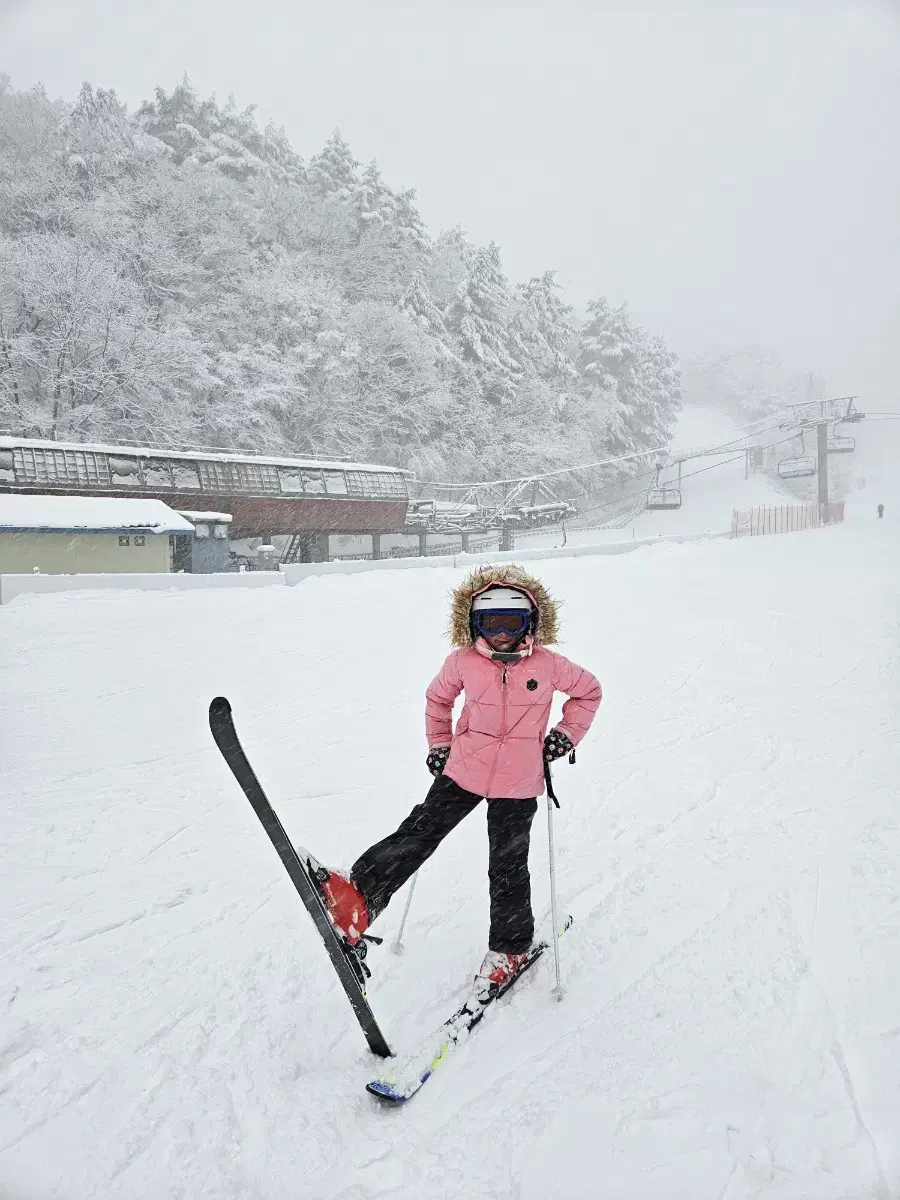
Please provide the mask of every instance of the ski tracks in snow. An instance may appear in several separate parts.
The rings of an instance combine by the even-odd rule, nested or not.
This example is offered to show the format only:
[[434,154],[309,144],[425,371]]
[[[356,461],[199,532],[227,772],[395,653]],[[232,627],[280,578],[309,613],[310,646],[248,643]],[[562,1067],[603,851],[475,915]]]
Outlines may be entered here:
[[[572,1200],[899,1200],[900,1028],[900,823],[897,818],[897,590],[884,587],[885,561],[832,531],[759,543],[660,548],[617,559],[547,563],[543,575],[566,600],[566,653],[597,669],[607,696],[575,770],[557,769],[560,897],[577,919],[561,945],[568,998],[554,1002],[548,963],[540,962],[408,1107],[386,1112],[361,1091],[373,1067],[292,886],[210,744],[204,721],[210,695],[227,691],[240,709],[249,751],[287,828],[329,862],[346,863],[406,813],[428,786],[421,767],[421,692],[438,663],[446,570],[318,581],[278,593],[50,597],[2,611],[21,651],[0,676],[14,694],[10,766],[17,802],[3,814],[4,844],[14,867],[2,879],[0,1189],[67,1200],[143,1200],[157,1195],[224,1200],[472,1200]],[[479,960],[487,925],[483,812],[460,825],[421,873],[402,958],[373,950],[372,1002],[398,1050],[412,1047],[448,1014]],[[401,664],[395,646],[372,641],[365,656],[320,647],[365,605],[394,604],[402,584],[410,644],[424,647]],[[532,854],[536,909],[547,907],[545,816],[538,814]],[[380,929],[389,944],[403,903],[399,896]],[[597,596],[616,638],[598,637]]]

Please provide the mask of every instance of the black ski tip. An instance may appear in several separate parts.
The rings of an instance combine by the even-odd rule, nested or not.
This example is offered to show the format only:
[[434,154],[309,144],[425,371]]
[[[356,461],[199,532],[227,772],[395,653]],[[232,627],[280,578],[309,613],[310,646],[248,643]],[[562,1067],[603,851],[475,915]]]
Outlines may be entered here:
[[209,707],[209,717],[211,722],[216,719],[230,716],[232,711],[230,703],[226,697],[222,696],[218,696],[211,701]]

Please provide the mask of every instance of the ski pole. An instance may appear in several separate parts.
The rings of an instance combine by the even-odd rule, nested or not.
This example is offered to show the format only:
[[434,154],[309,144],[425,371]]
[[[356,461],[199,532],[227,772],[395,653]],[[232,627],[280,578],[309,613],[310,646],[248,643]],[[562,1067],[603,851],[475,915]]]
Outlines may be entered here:
[[564,991],[562,986],[559,953],[559,928],[556,883],[553,814],[554,806],[558,808],[559,804],[552,786],[549,764],[545,762],[544,771],[547,790],[548,834],[551,904],[552,944],[554,960],[556,983],[553,993],[559,1002],[563,999]]
[[402,938],[418,876],[418,869],[413,876],[396,938],[392,944],[392,949],[395,954],[401,954],[403,950]]

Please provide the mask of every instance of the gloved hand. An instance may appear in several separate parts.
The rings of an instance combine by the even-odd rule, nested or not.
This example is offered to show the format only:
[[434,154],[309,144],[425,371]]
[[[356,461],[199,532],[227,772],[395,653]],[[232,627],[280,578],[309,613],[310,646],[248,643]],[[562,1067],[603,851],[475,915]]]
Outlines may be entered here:
[[450,746],[438,746],[431,748],[426,759],[426,764],[427,768],[432,775],[437,777],[442,774],[450,753]]
[[558,730],[552,730],[546,736],[544,740],[543,752],[544,762],[550,763],[569,754],[574,751],[574,745],[566,734]]

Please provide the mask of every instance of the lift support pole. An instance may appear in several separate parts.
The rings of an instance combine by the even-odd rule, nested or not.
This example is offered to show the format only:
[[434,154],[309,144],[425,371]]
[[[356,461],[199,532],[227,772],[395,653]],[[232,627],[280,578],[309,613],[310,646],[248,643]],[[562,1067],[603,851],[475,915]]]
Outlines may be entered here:
[[821,420],[817,425],[818,478],[819,519],[821,524],[825,523],[827,507],[829,500],[828,465],[827,446],[827,422]]

